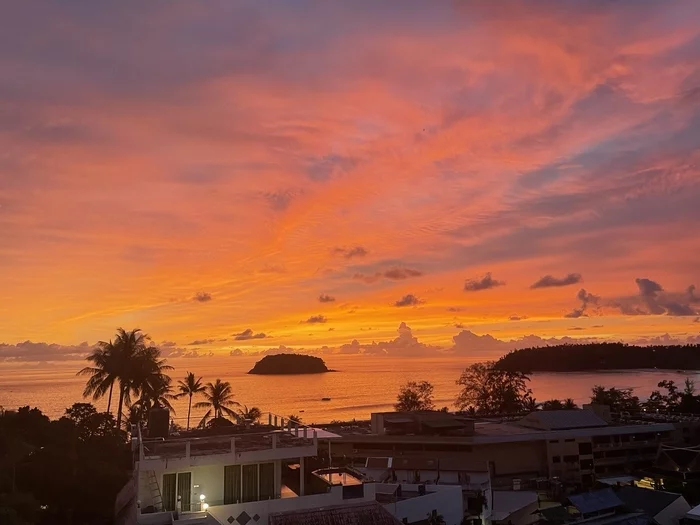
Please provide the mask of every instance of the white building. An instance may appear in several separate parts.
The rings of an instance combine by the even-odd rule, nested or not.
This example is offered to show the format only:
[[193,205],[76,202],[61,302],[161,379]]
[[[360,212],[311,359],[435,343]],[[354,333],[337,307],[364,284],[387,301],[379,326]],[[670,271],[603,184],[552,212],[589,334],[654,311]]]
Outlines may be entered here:
[[185,520],[192,525],[199,523],[214,525],[267,525],[271,516],[278,516],[308,510],[335,512],[344,506],[371,503],[379,504],[400,522],[411,523],[424,519],[433,512],[442,515],[447,525],[459,525],[464,514],[460,487],[405,484],[387,483],[368,483],[340,469],[334,474],[327,469],[321,474],[310,473],[306,460],[317,456],[319,439],[334,439],[337,435],[311,428],[268,414],[266,424],[234,425],[216,429],[197,430],[155,438],[143,437],[140,429],[136,429],[131,442],[135,457],[133,478],[118,496],[115,505],[116,524],[163,525]]

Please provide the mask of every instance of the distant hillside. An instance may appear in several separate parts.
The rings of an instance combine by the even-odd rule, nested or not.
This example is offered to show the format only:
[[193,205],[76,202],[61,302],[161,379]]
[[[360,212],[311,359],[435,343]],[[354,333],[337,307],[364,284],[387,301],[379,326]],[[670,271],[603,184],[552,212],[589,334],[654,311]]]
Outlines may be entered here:
[[595,344],[565,345],[522,349],[511,352],[498,360],[496,367],[505,370],[527,372],[548,371],[567,372],[597,370],[649,369],[684,370],[700,370],[700,345],[648,346],[637,346],[620,343],[593,343]]
[[252,374],[269,375],[292,374],[308,374],[323,373],[331,371],[326,366],[322,359],[314,356],[295,354],[277,354],[265,356],[262,360],[257,362],[253,368],[247,373]]

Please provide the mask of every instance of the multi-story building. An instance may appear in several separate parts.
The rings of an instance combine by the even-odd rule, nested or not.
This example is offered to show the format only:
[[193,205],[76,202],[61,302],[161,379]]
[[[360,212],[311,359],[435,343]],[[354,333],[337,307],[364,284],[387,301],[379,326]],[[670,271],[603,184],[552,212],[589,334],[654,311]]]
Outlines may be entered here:
[[133,480],[119,494],[115,507],[116,522],[122,524],[163,525],[186,519],[190,524],[227,525],[265,525],[269,523],[291,523],[306,511],[324,509],[339,515],[353,512],[388,513],[396,523],[417,521],[432,513],[441,514],[448,525],[459,525],[464,515],[459,489],[454,487],[427,487],[421,484],[404,484],[400,489],[396,483],[366,483],[357,472],[339,469],[311,470],[308,460],[317,456],[319,440],[337,438],[335,434],[297,424],[284,418],[267,414],[264,424],[229,424],[222,427],[171,433],[161,425],[152,424],[149,436],[138,427],[132,432],[132,448],[135,456]]
[[494,486],[518,486],[523,480],[550,479],[557,478],[566,484],[591,486],[596,478],[645,469],[653,464],[660,444],[671,442],[674,436],[674,424],[658,422],[614,424],[597,413],[594,406],[579,410],[537,411],[521,418],[490,418],[478,420],[458,415],[438,412],[400,413],[373,413],[370,429],[363,431],[352,428],[336,430],[342,437],[333,441],[332,454],[336,459],[345,458],[360,464],[373,457],[403,458],[433,462],[432,469],[421,469],[421,482],[427,476],[434,481],[445,479],[443,473],[452,471],[458,464],[462,476],[484,472],[491,465],[491,481]]

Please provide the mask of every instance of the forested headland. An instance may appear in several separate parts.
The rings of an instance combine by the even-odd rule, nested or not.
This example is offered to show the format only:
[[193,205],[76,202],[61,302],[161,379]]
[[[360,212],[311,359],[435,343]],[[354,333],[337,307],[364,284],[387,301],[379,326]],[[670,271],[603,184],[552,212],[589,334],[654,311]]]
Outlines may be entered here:
[[498,360],[495,367],[499,369],[514,372],[572,372],[600,370],[651,369],[674,370],[700,370],[700,345],[666,345],[640,346],[617,343],[604,342],[598,343],[572,345],[572,344],[522,349],[511,352]]

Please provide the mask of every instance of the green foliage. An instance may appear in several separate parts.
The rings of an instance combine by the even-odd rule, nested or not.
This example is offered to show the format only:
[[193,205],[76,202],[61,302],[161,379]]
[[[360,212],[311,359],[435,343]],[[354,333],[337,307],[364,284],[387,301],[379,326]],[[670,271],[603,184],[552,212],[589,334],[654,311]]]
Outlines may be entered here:
[[592,388],[591,403],[605,405],[609,406],[612,413],[629,412],[637,412],[640,408],[639,398],[633,395],[633,389],[618,389],[614,387],[607,389],[601,385],[597,385]]
[[90,376],[85,387],[84,396],[92,396],[97,399],[109,391],[111,400],[111,391],[114,384],[119,383],[119,395],[117,419],[117,427],[121,426],[123,408],[131,403],[131,395],[140,396],[138,401],[146,411],[155,406],[164,406],[171,408],[168,401],[170,394],[170,378],[163,372],[173,369],[160,356],[160,352],[156,347],[148,346],[150,339],[137,328],[128,332],[119,327],[114,341],[98,343],[98,349],[86,358],[95,366],[82,369],[78,374]]
[[229,382],[223,382],[219,379],[216,379],[215,383],[207,383],[202,394],[206,401],[199,402],[195,404],[195,408],[206,408],[208,409],[198,426],[205,426],[208,419],[213,416],[215,418],[224,418],[225,416],[236,417],[236,412],[231,408],[241,406],[233,398],[233,392]]
[[700,396],[695,396],[695,385],[693,381],[686,377],[684,384],[683,392],[678,387],[673,380],[666,380],[659,382],[657,386],[666,390],[665,395],[659,390],[652,391],[647,401],[642,404],[645,410],[653,412],[699,413],[700,413]]
[[251,407],[249,410],[246,404],[243,409],[239,410],[238,414],[242,419],[251,421],[255,422],[261,418],[262,414],[261,410],[256,407]]
[[188,405],[187,426],[186,430],[189,430],[192,401],[194,395],[204,392],[205,387],[202,383],[202,377],[196,378],[195,374],[191,372],[187,372],[184,380],[179,380],[177,387],[178,392],[173,398],[179,398],[187,395],[189,399]]
[[542,404],[538,403],[536,399],[530,395],[526,395],[523,400],[522,406],[524,410],[531,412],[538,410],[542,407]]
[[74,403],[71,407],[66,409],[64,418],[69,419],[76,427],[78,434],[78,438],[82,441],[86,441],[96,437],[115,437],[120,436],[116,423],[112,415],[107,413],[98,413],[94,406],[88,403]]
[[131,464],[130,452],[123,433],[117,431],[111,415],[98,413],[90,404],[78,403],[66,410],[66,416],[52,422],[38,410],[25,407],[0,414],[0,523],[23,525],[32,524],[72,523],[78,525],[111,523],[113,519],[113,505],[117,493],[127,481]]
[[494,361],[484,363],[475,363],[464,370],[457,382],[462,388],[456,400],[455,404],[459,410],[483,414],[511,413],[522,412],[525,404],[532,393],[527,384],[529,377],[521,372],[513,372],[496,368]]
[[573,410],[579,408],[572,398],[568,398],[564,401],[557,399],[553,399],[545,401],[542,405],[542,410],[548,411],[553,410]]
[[399,393],[397,397],[397,402],[394,406],[395,410],[399,412],[406,412],[434,410],[435,406],[433,402],[433,393],[434,387],[430,382],[426,381],[416,382],[410,381],[401,386]]

